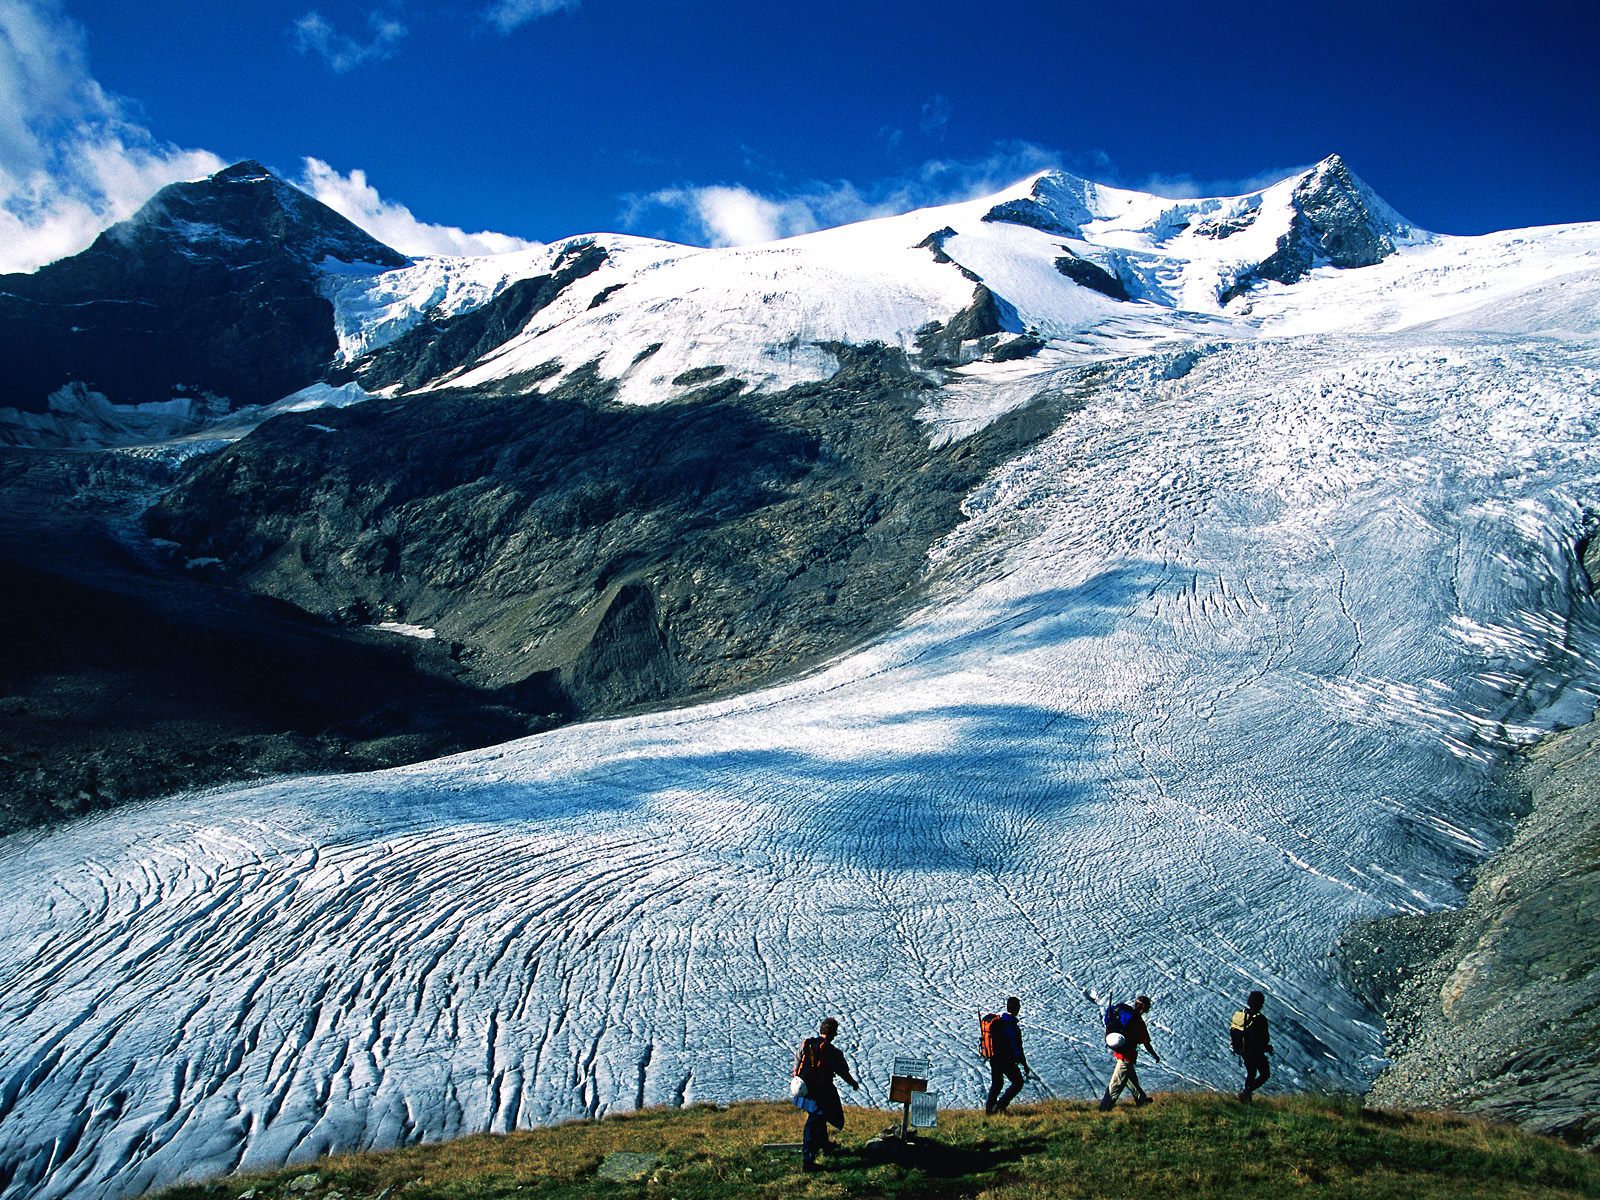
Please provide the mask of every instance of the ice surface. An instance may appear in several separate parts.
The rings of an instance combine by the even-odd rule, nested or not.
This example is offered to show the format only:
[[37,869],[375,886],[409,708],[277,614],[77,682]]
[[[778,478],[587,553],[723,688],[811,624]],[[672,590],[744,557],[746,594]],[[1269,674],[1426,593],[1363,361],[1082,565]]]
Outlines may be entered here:
[[[1600,479],[1600,361],[1555,340],[1433,332],[1211,344],[1092,368],[1061,360],[1035,369],[1035,386],[1084,394],[1085,408],[969,498],[967,521],[934,551],[935,601],[892,634],[806,679],[712,705],[574,728],[487,751],[369,776],[290,780],[156,803],[0,841],[0,1175],[9,1197],[114,1197],[193,1175],[658,1104],[782,1094],[795,1043],[827,1012],[840,1016],[850,1058],[880,1102],[895,1053],[928,1055],[943,1104],[973,1104],[982,1094],[976,1016],[1019,994],[1030,1062],[1055,1092],[1087,1096],[1104,1081],[1101,1006],[1138,990],[1154,996],[1152,1086],[1237,1087],[1225,1021],[1252,986],[1269,993],[1282,1086],[1360,1087],[1379,1063],[1380,1031],[1339,979],[1332,946],[1350,919],[1455,902],[1458,878],[1506,829],[1490,769],[1552,721],[1582,719],[1594,701],[1593,598],[1573,550]],[[951,437],[982,415],[971,390],[926,415]]]

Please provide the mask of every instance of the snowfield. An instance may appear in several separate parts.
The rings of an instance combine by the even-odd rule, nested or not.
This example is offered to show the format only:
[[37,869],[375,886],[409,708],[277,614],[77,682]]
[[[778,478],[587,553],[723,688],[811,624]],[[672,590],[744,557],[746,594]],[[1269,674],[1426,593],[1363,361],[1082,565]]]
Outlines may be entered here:
[[[1081,390],[1088,405],[970,498],[967,522],[933,553],[934,600],[898,630],[806,679],[713,705],[573,728],[487,751],[369,776],[294,780],[166,801],[0,842],[0,1171],[5,1197],[117,1197],[212,1172],[652,1105],[781,1095],[797,1041],[833,1012],[871,1103],[883,1103],[893,1053],[927,1053],[945,1104],[978,1102],[977,1014],[1018,993],[1030,1062],[1054,1093],[1091,1096],[1108,1072],[1099,1015],[1108,1000],[1151,993],[1153,1040],[1169,1064],[1144,1069],[1148,1087],[1237,1087],[1226,1019],[1253,986],[1269,993],[1279,1087],[1361,1087],[1381,1062],[1381,1031],[1341,980],[1334,943],[1351,920],[1457,902],[1460,877],[1506,833],[1508,814],[1490,776],[1506,753],[1554,725],[1587,720],[1595,702],[1594,599],[1575,553],[1600,485],[1600,354],[1573,340],[1437,331],[1212,342],[1098,366],[1046,358],[994,381],[1008,391]],[[928,413],[930,436],[957,436],[993,414],[974,375]]]

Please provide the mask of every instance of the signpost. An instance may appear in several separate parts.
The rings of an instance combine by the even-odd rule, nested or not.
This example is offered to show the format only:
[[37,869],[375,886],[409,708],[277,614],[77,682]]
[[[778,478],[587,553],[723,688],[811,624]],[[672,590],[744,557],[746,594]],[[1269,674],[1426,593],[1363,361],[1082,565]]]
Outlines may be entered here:
[[903,1104],[901,1132],[901,1143],[908,1141],[911,1128],[934,1128],[936,1123],[938,1093],[927,1091],[931,1060],[921,1057],[897,1056],[893,1061],[889,1098],[891,1103]]

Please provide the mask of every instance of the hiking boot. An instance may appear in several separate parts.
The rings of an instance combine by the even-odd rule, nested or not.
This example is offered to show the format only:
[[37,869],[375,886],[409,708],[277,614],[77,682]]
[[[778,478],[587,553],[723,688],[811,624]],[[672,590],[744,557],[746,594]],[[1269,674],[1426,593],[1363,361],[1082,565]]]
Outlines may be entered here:
[[1246,1104],[1250,1104],[1252,1101],[1252,1095],[1250,1091],[1246,1090],[1240,1092],[1237,1097],[1240,1102]]
[[1152,1102],[1152,1098],[1147,1095],[1143,1095],[1135,1097],[1135,1103],[1136,1107],[1143,1106]]
[[814,1173],[818,1169],[817,1164],[813,1161],[802,1161],[801,1167],[802,1173]]
[[1114,1102],[1110,1096],[1107,1094],[1103,1095],[1099,1103],[1099,1111],[1104,1112],[1111,1110]]

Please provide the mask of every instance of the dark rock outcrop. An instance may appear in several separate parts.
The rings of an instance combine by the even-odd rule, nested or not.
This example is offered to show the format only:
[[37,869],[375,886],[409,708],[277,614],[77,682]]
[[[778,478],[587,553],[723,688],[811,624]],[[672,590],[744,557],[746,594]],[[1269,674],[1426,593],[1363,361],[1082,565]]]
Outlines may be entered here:
[[1055,270],[1075,283],[1117,300],[1128,301],[1131,297],[1123,281],[1095,263],[1066,251],[1063,247],[1064,253],[1054,261]]
[[843,366],[834,378],[769,396],[741,394],[737,381],[716,381],[683,401],[648,408],[610,404],[611,386],[589,372],[576,372],[545,396],[444,392],[274,420],[194,471],[150,513],[152,529],[193,555],[219,558],[225,577],[319,615],[360,623],[383,617],[438,629],[477,684],[572,717],[691,699],[764,682],[818,661],[894,623],[924,586],[927,547],[960,519],[960,499],[995,465],[1052,427],[1061,408],[1040,402],[957,444],[933,448],[917,415],[929,384],[896,351],[829,345]]
[[953,366],[972,361],[990,352],[998,344],[997,335],[1007,332],[1021,332],[1021,322],[1013,307],[981,283],[975,287],[972,302],[945,322],[933,321],[916,331],[917,360],[926,367]]
[[[348,368],[332,375],[334,383],[355,379],[369,392],[397,385],[408,390],[447,377],[509,341],[535,315],[555,300],[568,286],[600,269],[608,256],[596,243],[579,241],[569,245],[555,263],[552,273],[517,280],[484,306],[452,317],[430,316],[396,340],[362,357]],[[524,387],[538,381],[524,377],[516,382]]]
[[1374,265],[1395,252],[1397,240],[1410,232],[1408,227],[1352,173],[1337,154],[1321,162],[1298,183],[1292,194],[1293,213],[1288,230],[1279,238],[1273,253],[1259,264],[1240,273],[1230,285],[1220,291],[1219,300],[1225,304],[1267,279],[1285,284],[1297,282],[1318,265],[1349,269]]
[[338,350],[331,303],[318,292],[318,264],[325,259],[398,268],[408,260],[253,162],[241,162],[202,181],[164,187],[136,215],[104,232],[86,251],[33,272],[0,277],[0,358],[8,364],[0,383],[0,406],[41,413],[51,393],[75,382],[119,405],[165,401],[180,395],[222,398],[224,408],[268,403],[320,379]]

